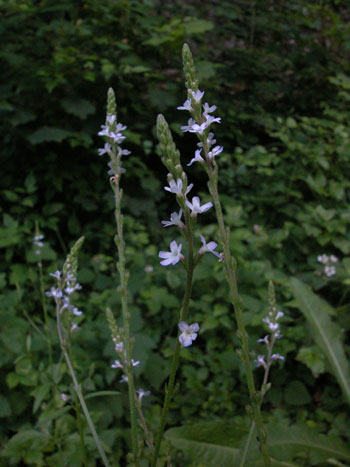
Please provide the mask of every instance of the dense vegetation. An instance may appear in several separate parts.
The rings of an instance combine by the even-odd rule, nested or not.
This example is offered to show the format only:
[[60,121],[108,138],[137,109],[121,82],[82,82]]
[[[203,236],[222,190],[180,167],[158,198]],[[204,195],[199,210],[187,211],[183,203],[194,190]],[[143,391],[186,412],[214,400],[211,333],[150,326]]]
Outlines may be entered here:
[[[0,367],[3,389],[0,398],[2,465],[81,465],[82,457],[70,379],[59,348],[53,305],[43,296],[33,238],[38,229],[45,235],[42,262],[46,291],[53,285],[49,273],[61,267],[71,244],[83,234],[86,238],[80,257],[78,306],[84,313],[73,336],[72,354],[84,392],[93,396],[87,402],[114,465],[126,465],[126,456],[130,449],[127,393],[116,370],[109,368],[115,357],[105,316],[107,305],[119,316],[120,302],[116,288],[113,204],[106,164],[96,153],[102,142],[96,135],[105,119],[106,92],[110,85],[116,90],[119,119],[127,126],[125,146],[133,152],[125,159],[124,196],[125,229],[131,294],[132,332],[135,337],[134,358],[142,362],[136,369],[139,386],[153,393],[143,401],[148,425],[156,430],[184,285],[180,269],[160,267],[157,255],[173,238],[160,224],[175,208],[163,189],[167,173],[160,160],[155,128],[157,113],[165,113],[185,162],[194,156],[194,138],[179,131],[186,117],[175,108],[186,100],[180,50],[184,41],[192,45],[202,89],[223,120],[216,128],[216,138],[225,151],[218,157],[221,190],[226,220],[231,229],[231,248],[237,259],[240,292],[243,298],[251,348],[260,353],[257,339],[263,335],[269,279],[276,285],[278,304],[285,314],[277,351],[287,358],[271,369],[272,386],[264,402],[266,421],[288,436],[317,438],[312,449],[299,447],[285,452],[283,459],[302,465],[324,465],[331,456],[320,447],[332,445],[342,461],[350,465],[350,455],[343,443],[348,442],[349,405],[345,395],[350,386],[350,378],[343,350],[349,355],[350,304],[350,129],[350,7],[346,1],[193,1],[121,0],[54,1],[10,0],[1,3],[0,41],[1,94],[0,249],[1,328]],[[244,426],[235,436],[237,444],[250,426],[245,410],[248,398],[237,350],[236,327],[220,263],[206,257],[196,272],[191,314],[202,327],[195,347],[183,351],[179,378],[180,384],[171,408],[169,428],[211,421],[217,432]],[[163,445],[164,462],[168,449],[173,450],[176,465],[212,465],[207,459],[194,459],[189,448],[181,453],[181,435],[192,440],[194,430],[167,432],[172,445]],[[344,369],[343,387],[321,340],[317,338],[307,313],[316,308]],[[208,199],[205,177],[195,163],[187,173]],[[321,254],[337,257],[336,274],[328,276],[318,258]],[[98,455],[85,422],[81,421],[92,466]],[[213,213],[207,212],[204,234],[216,235]],[[201,425],[197,430],[208,441],[212,427]],[[94,394],[107,389],[120,391],[120,395],[104,396]],[[290,278],[303,280],[323,299],[316,298],[308,287]],[[70,394],[71,403],[61,400],[61,393]],[[45,326],[43,307],[47,307],[48,319]],[[49,358],[48,339],[53,349]]]

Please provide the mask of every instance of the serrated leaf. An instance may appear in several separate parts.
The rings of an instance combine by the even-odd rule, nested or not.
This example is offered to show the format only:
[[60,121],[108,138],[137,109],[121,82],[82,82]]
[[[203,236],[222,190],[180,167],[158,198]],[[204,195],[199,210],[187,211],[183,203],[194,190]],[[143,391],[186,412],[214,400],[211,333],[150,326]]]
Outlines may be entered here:
[[296,278],[292,278],[290,282],[293,293],[300,309],[313,329],[313,334],[315,341],[327,359],[328,363],[342,390],[345,398],[350,405],[350,373],[349,364],[341,340],[341,331],[339,326],[331,320],[330,314],[336,314],[330,305],[315,294],[313,292],[310,287]]

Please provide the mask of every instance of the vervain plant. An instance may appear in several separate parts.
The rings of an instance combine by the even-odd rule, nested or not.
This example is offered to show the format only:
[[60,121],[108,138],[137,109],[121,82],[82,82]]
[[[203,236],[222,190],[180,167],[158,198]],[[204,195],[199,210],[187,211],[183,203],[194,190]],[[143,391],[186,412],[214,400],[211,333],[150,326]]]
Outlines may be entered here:
[[[146,455],[153,467],[159,466],[159,457],[170,404],[173,396],[182,347],[190,347],[197,338],[201,326],[192,322],[190,304],[194,272],[206,252],[212,254],[222,264],[230,292],[230,296],[237,324],[240,347],[238,352],[244,367],[250,400],[248,412],[252,419],[251,430],[242,451],[240,466],[244,465],[252,436],[256,427],[260,453],[265,466],[271,465],[261,411],[263,398],[269,388],[269,373],[272,362],[284,357],[273,353],[274,343],[281,337],[278,320],[284,315],[276,307],[273,283],[269,287],[269,314],[264,320],[270,333],[258,341],[266,345],[267,354],[258,356],[254,365],[264,367],[265,372],[261,389],[257,391],[253,375],[253,355],[248,346],[248,338],[243,319],[243,303],[239,294],[236,275],[237,263],[230,250],[230,233],[225,224],[218,188],[219,170],[216,159],[224,149],[217,144],[211,125],[222,122],[220,118],[212,115],[216,108],[203,101],[204,92],[200,90],[191,53],[186,43],[183,48],[183,59],[187,99],[178,109],[188,111],[191,116],[187,125],[181,127],[182,131],[193,133],[198,139],[197,148],[187,167],[196,162],[202,166],[208,176],[208,186],[212,201],[202,202],[198,196],[188,197],[194,185],[189,182],[181,159],[164,116],[159,115],[157,121],[157,133],[162,154],[161,159],[168,171],[166,191],[175,196],[179,211],[172,212],[169,220],[162,221],[163,227],[176,227],[183,240],[171,240],[169,251],[159,251],[160,264],[166,268],[180,263],[185,270],[186,281],[182,305],[179,311],[177,336],[164,397],[158,428],[154,438],[147,425],[142,409],[142,399],[150,393],[141,389],[135,389],[135,377],[132,369],[141,363],[133,359],[133,338],[130,334],[130,320],[128,284],[129,273],[126,267],[125,245],[123,233],[122,196],[121,182],[123,176],[122,157],[131,153],[126,149],[122,149],[121,145],[125,137],[122,132],[127,128],[117,120],[115,96],[112,89],[108,90],[106,123],[98,134],[106,139],[104,147],[98,150],[100,156],[107,154],[111,187],[114,195],[117,231],[115,242],[118,252],[117,268],[119,273],[118,291],[120,295],[123,326],[118,326],[112,311],[107,309],[107,317],[117,357],[111,367],[123,371],[121,382],[128,384],[132,453],[128,458],[132,465],[139,466]],[[62,271],[56,271],[53,275],[58,283],[46,294],[55,298],[57,310],[57,325],[60,342],[78,397],[104,464],[108,467],[109,463],[90,416],[73,368],[69,337],[73,325],[71,317],[80,313],[71,303],[70,295],[81,287],[76,281],[77,265],[77,252],[83,242],[81,238],[73,248],[66,261]],[[217,221],[219,245],[213,241],[209,241],[202,235],[198,217],[214,207]],[[148,454],[144,452],[138,425],[142,428],[142,437],[149,450]]]

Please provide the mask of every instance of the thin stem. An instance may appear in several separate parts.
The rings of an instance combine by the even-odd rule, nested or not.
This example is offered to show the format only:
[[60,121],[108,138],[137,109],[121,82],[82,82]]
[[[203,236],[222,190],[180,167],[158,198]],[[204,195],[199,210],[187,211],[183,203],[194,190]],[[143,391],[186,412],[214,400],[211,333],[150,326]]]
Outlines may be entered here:
[[114,185],[115,203],[115,216],[117,227],[117,244],[119,260],[118,264],[118,268],[120,276],[120,283],[119,290],[121,299],[125,343],[126,359],[126,365],[125,369],[127,374],[130,410],[132,446],[136,465],[139,466],[138,455],[137,423],[135,397],[134,396],[135,391],[132,367],[132,351],[130,337],[130,322],[131,318],[128,309],[128,292],[127,288],[128,276],[128,272],[125,267],[125,257],[123,231],[123,217],[121,213],[121,192],[119,186],[119,178],[116,173]]
[[91,432],[105,466],[106,467],[110,467],[110,465],[99,438],[92,420],[89,413],[88,409],[79,384],[78,383],[71,361],[68,354],[64,337],[62,327],[60,315],[61,311],[58,303],[56,306],[56,311],[57,327],[61,348],[63,352],[71,377],[73,381],[74,388],[78,397]]
[[240,463],[239,467],[244,467],[245,462],[248,451],[252,436],[256,426],[254,421],[252,421],[250,428],[250,429],[245,445],[242,457]]
[[79,434],[81,449],[82,449],[83,463],[85,467],[88,467],[88,459],[87,452],[85,444],[83,432],[83,428],[79,403],[78,399],[76,394],[74,394],[75,403],[76,421],[77,426]]
[[151,434],[148,429],[146,421],[143,415],[141,403],[141,401],[137,400],[137,396],[135,391],[134,396],[139,417],[140,424],[144,432],[145,436],[146,442],[152,453],[154,453],[154,447],[153,440]]
[[[261,452],[265,466],[271,466],[271,461],[267,450],[266,439],[266,433],[263,424],[260,408],[260,403],[256,392],[251,364],[251,360],[248,343],[248,337],[245,328],[243,318],[243,307],[242,300],[238,292],[237,282],[235,270],[235,260],[231,255],[229,243],[229,237],[224,222],[222,210],[217,187],[217,168],[214,160],[214,168],[208,158],[207,170],[209,178],[209,188],[213,198],[219,230],[220,238],[224,254],[224,266],[227,280],[229,285],[231,301],[234,307],[239,336],[241,344],[241,359],[245,369],[246,377],[254,419],[257,427]],[[207,155],[207,148],[205,148]]]
[[[157,435],[154,454],[151,466],[156,467],[157,460],[159,453],[161,443],[171,399],[173,395],[174,384],[179,361],[181,346],[179,339],[180,330],[178,330],[177,338],[170,373],[169,381],[165,391],[165,396],[161,416],[160,424]],[[186,320],[189,302],[191,296],[194,267],[193,254],[193,244],[192,233],[189,231],[188,238],[189,254],[187,268],[187,277],[185,293],[181,310],[179,322]],[[186,225],[190,225],[188,221]]]
[[40,260],[38,264],[39,272],[40,287],[41,299],[42,307],[43,307],[45,326],[45,330],[46,332],[48,345],[49,359],[50,368],[52,368],[53,361],[52,356],[52,346],[50,336],[49,322],[45,295],[45,286],[42,268],[42,264]]

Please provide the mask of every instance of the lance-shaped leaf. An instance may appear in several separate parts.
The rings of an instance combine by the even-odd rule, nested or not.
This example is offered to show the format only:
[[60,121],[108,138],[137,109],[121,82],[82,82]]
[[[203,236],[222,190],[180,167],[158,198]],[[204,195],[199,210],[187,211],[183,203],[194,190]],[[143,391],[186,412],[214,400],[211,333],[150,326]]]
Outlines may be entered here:
[[310,287],[296,278],[292,278],[290,281],[291,286],[296,302],[312,328],[315,341],[325,356],[329,364],[331,370],[338,382],[348,403],[350,404],[350,373],[349,364],[342,344],[340,327],[331,319],[330,314],[336,314],[330,305],[315,294]]

